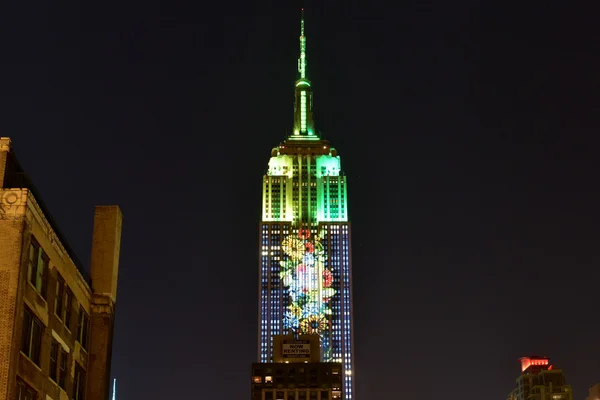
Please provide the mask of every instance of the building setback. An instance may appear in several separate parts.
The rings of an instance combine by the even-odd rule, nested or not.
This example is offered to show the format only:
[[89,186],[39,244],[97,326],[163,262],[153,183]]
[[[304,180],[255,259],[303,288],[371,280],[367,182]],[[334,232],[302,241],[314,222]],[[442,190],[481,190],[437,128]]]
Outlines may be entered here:
[[304,16],[301,18],[299,76],[295,83],[295,107],[292,133],[283,143],[272,149],[267,172],[262,181],[262,216],[259,228],[259,313],[258,358],[261,363],[274,362],[274,336],[291,333],[298,335],[319,335],[321,350],[320,361],[342,363],[343,369],[344,399],[351,400],[354,396],[352,280],[350,230],[346,177],[342,171],[340,158],[336,150],[317,135],[313,118],[312,84],[307,78],[306,37],[304,33]]
[[59,229],[32,183],[19,165],[8,138],[0,138],[0,399],[36,400],[107,400],[110,387],[110,365],[120,246],[122,215],[117,206],[100,206],[95,208],[90,271],[88,276]]

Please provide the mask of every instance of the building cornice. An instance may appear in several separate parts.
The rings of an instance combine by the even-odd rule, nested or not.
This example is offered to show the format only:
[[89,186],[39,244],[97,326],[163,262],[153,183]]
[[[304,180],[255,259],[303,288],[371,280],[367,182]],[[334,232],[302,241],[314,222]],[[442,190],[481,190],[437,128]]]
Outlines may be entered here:
[[41,228],[44,234],[49,240],[53,248],[66,265],[70,265],[75,273],[80,287],[90,298],[92,294],[90,286],[71,257],[40,206],[32,192],[28,189],[0,189],[0,219],[17,221],[22,220],[30,222],[36,221]]

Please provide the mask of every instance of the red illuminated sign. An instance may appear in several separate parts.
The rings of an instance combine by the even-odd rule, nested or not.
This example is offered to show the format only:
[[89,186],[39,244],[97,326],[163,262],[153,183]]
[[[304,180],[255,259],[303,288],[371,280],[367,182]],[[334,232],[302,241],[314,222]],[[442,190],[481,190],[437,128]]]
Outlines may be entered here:
[[531,366],[542,366],[549,365],[549,359],[544,357],[524,357],[520,359],[521,363],[522,371],[524,371]]

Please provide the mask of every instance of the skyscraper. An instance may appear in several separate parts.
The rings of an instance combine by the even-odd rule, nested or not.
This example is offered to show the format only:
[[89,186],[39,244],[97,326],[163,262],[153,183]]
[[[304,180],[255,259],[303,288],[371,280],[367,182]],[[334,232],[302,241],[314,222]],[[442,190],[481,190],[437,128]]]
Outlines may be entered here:
[[322,362],[342,362],[344,371],[344,397],[349,400],[353,398],[352,286],[350,228],[347,200],[346,178],[342,171],[338,152],[317,134],[313,119],[313,99],[312,84],[307,78],[306,38],[304,32],[304,13],[302,13],[298,68],[299,76],[295,83],[294,122],[292,134],[280,145],[272,149],[267,173],[263,178],[262,220],[260,224],[259,301],[259,362],[271,362],[273,357],[273,336],[287,333],[320,335]]
[[572,400],[572,390],[571,385],[566,384],[564,372],[548,362],[550,358],[544,357],[524,357],[520,359],[521,363],[521,374],[516,381],[516,388],[508,395],[508,400]]

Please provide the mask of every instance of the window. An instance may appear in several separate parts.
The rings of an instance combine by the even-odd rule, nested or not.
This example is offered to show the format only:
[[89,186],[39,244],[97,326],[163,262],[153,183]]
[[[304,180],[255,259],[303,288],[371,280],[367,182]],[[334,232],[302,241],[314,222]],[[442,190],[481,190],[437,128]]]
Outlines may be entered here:
[[63,278],[58,274],[56,289],[55,310],[55,314],[62,319],[64,307],[64,300],[65,282]]
[[75,363],[74,385],[73,386],[73,400],[84,400],[85,390],[85,378],[86,380],[85,372],[81,366],[77,363]]
[[65,326],[68,330],[70,330],[71,322],[71,316],[73,293],[67,288],[65,290],[64,296],[64,300],[65,308],[63,321]]
[[35,363],[39,366],[40,353],[42,334],[42,323],[33,315],[29,309],[25,308],[24,313],[22,332],[21,351]]
[[45,299],[46,296],[46,284],[49,259],[36,240],[32,238],[29,251],[28,280]]
[[80,343],[83,348],[87,350],[88,341],[89,321],[89,317],[85,311],[80,307],[80,313],[79,317],[77,335],[77,339]]
[[50,356],[50,360],[49,377],[55,382],[62,388],[65,389],[65,382],[66,384],[68,354],[57,341],[53,339],[51,345]]
[[16,399],[19,400],[33,400],[37,399],[37,394],[35,390],[25,383],[19,379],[17,381],[17,394]]
[[59,377],[58,385],[63,389],[66,389],[65,383],[66,385],[67,369],[68,353],[61,348],[60,351]]
[[56,340],[52,340],[50,354],[50,361],[49,376],[52,380],[56,382],[57,380],[58,361],[59,353],[59,345],[57,341]]
[[58,274],[57,281],[56,289],[55,308],[55,313],[63,322],[65,326],[69,329],[70,325],[71,310],[72,304],[72,294],[68,288],[63,278]]

